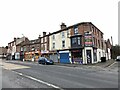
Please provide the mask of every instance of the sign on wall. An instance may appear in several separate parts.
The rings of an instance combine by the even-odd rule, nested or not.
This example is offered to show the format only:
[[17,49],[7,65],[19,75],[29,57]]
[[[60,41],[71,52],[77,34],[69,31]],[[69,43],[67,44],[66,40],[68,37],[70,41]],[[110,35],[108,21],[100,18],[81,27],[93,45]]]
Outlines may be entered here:
[[92,37],[92,35],[90,34],[85,34],[85,38],[84,36],[85,42],[85,46],[93,46]]

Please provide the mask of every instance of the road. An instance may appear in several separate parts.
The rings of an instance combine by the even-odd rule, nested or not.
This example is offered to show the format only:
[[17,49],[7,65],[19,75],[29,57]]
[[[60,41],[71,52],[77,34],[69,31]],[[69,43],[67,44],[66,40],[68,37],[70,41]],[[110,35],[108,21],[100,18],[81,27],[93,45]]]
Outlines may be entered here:
[[70,67],[54,65],[43,65],[31,62],[10,61],[6,61],[4,60],[1,65],[2,67],[2,88],[50,88],[54,89],[55,88],[59,89],[70,88],[118,88],[118,72],[115,70],[110,71],[109,69],[99,70],[98,71],[97,67],[92,68],[74,67]]

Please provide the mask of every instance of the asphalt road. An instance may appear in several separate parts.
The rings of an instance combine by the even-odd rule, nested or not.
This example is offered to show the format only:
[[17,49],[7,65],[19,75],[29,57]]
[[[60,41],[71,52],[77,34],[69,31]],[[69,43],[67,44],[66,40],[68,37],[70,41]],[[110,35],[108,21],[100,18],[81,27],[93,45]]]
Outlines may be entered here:
[[[3,65],[2,74],[2,87],[5,88],[50,88],[54,89],[55,88],[59,89],[68,88],[118,88],[118,72],[113,70],[114,71],[104,70],[98,70],[97,67],[91,68],[70,67],[54,65],[43,65],[35,63],[29,62],[24,62],[8,61],[4,61]],[[18,66],[15,66],[16,65]]]

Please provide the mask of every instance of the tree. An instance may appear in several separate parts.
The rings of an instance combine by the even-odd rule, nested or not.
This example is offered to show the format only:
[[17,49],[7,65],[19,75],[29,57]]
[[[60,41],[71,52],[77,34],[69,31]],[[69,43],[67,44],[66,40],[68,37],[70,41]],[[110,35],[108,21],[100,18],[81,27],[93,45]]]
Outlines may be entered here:
[[118,56],[120,56],[120,45],[114,45],[116,46],[112,46],[111,50],[112,58],[114,59]]

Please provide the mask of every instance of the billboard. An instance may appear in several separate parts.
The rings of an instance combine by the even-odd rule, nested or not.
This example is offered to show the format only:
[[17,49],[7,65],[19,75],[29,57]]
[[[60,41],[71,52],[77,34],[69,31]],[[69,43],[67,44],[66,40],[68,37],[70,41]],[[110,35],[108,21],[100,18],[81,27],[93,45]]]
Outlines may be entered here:
[[93,46],[92,38],[92,34],[85,34],[84,38],[85,40],[85,46]]

